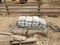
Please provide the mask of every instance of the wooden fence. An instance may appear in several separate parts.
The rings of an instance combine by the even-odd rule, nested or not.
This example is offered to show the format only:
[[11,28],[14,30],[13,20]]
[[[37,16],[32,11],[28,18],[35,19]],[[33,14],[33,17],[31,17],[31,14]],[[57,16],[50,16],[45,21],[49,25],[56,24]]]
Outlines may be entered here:
[[[40,9],[40,4],[55,4],[55,3],[46,2],[40,3],[34,3],[22,4],[6,4],[6,1],[4,4],[0,4],[0,10],[3,10],[1,11],[0,12],[1,13],[9,13],[7,14],[12,13],[35,13],[48,14],[60,14],[60,7],[50,8],[46,8],[48,7],[44,8],[45,7],[41,8]],[[56,4],[60,4],[60,2],[56,3]],[[10,11],[13,10],[15,11]],[[5,8],[4,9],[4,7],[5,7]],[[23,8],[24,7],[26,8]],[[5,10],[5,11],[4,12],[4,10]],[[18,10],[19,10],[19,11],[18,12]],[[23,10],[23,11],[22,12],[22,10]],[[27,10],[28,10],[28,11],[27,12]]]

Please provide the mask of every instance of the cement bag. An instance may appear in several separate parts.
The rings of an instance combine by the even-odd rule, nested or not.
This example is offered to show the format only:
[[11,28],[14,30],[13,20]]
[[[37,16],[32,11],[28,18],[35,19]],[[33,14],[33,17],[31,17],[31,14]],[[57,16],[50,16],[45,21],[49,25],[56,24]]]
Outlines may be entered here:
[[20,16],[18,20],[18,26],[23,27],[25,27],[24,22],[25,24],[25,16]]
[[35,27],[35,26],[38,27],[39,23],[39,17],[35,16],[33,16],[33,21],[32,26]]
[[31,27],[32,23],[32,17],[30,16],[26,16],[25,25],[27,27]]
[[45,28],[46,28],[47,22],[42,18],[40,18],[40,27]]

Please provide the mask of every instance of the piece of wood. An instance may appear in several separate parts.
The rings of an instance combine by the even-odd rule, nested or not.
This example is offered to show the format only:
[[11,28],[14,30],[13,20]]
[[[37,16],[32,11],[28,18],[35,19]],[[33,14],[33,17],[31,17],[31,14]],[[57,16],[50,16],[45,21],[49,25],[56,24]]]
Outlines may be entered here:
[[26,40],[21,42],[22,43],[29,43],[36,42],[38,40],[35,38],[27,38]]
[[59,30],[56,25],[55,27],[50,21],[48,24],[49,28],[53,30],[54,31],[59,32]]
[[26,40],[26,37],[25,36],[13,35],[11,36],[15,39],[14,40],[22,41]]
[[6,10],[9,15],[9,10],[7,5],[6,4],[6,0],[4,0],[4,2],[6,9]]
[[13,39],[14,41],[14,39],[17,40],[21,41],[26,39],[26,37],[25,36],[15,35],[11,34],[13,33],[4,32],[0,32],[0,35],[3,35],[12,37]]
[[6,35],[0,35],[0,42],[3,41],[10,41],[14,39],[10,36]]
[[14,34],[6,32],[5,32],[0,32],[0,35],[6,35],[10,36]]
[[33,43],[37,41],[36,38],[27,38],[27,39],[23,41],[19,41],[15,40],[16,41],[11,41],[11,44],[22,43],[20,44],[29,43]]
[[10,44],[18,44],[19,43],[20,45],[20,41],[10,41]]

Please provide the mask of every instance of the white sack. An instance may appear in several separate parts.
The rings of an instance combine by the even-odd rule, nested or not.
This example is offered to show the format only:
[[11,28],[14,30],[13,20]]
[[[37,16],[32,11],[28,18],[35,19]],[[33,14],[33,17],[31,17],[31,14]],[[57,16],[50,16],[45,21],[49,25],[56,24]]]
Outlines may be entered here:
[[18,26],[23,27],[38,27],[38,26],[42,27],[46,27],[47,24],[45,20],[46,19],[40,18],[37,16],[20,16],[18,20]]

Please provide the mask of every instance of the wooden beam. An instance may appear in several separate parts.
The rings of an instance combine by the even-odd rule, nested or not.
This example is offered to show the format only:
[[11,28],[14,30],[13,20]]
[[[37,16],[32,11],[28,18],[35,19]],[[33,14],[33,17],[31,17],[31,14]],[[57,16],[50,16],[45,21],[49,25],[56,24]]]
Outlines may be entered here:
[[33,43],[37,41],[37,39],[35,38],[27,38],[26,40],[22,41],[21,42],[17,40],[13,41],[9,41],[12,43],[10,44],[15,44],[20,43],[18,44],[22,43],[21,44],[29,43]]
[[3,0],[0,0],[0,4],[2,1]]

